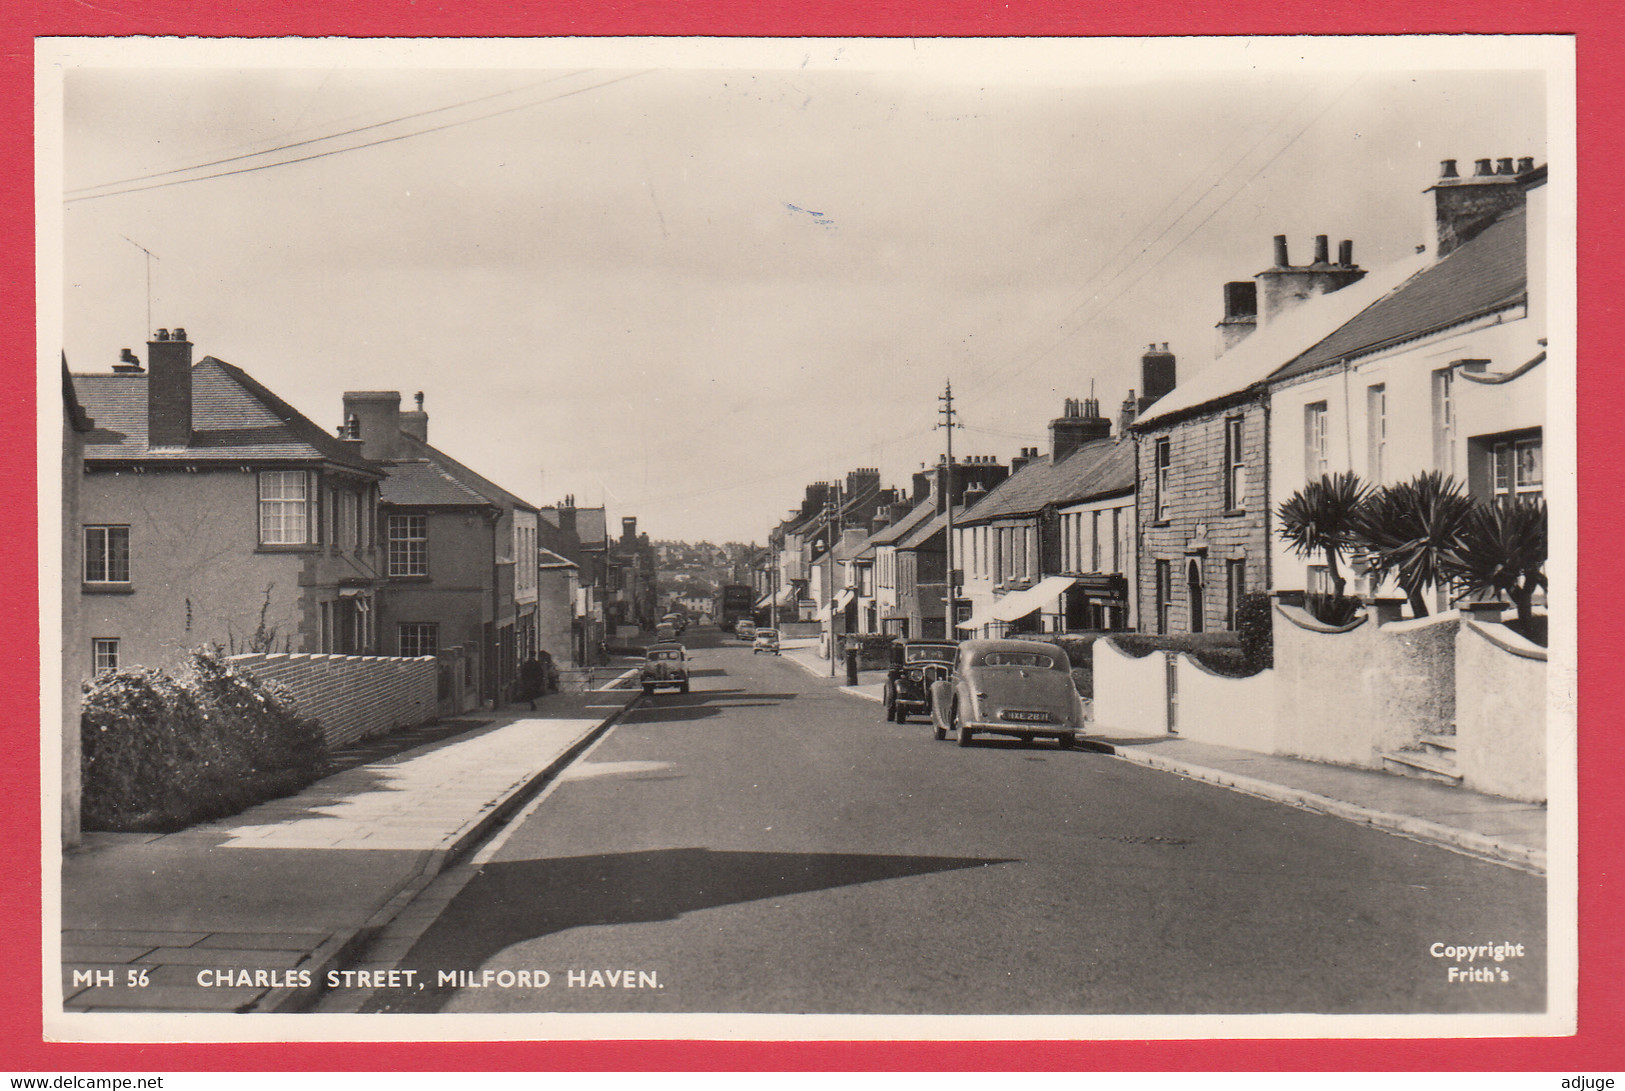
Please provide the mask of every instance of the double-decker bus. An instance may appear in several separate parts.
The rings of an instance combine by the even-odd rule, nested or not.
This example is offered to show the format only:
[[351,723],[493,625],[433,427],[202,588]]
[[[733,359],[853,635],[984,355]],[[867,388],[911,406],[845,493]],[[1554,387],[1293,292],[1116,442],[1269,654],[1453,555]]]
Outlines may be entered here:
[[724,585],[716,595],[713,617],[717,624],[726,631],[731,631],[739,620],[752,618],[755,595],[753,588],[746,585]]

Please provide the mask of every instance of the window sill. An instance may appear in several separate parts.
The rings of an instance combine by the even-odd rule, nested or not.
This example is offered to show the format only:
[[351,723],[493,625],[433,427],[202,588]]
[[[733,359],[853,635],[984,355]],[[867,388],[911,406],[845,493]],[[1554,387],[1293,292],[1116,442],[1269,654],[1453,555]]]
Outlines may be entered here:
[[113,595],[125,595],[134,594],[135,590],[130,583],[97,583],[83,582],[80,590],[84,594]]
[[1148,525],[1154,528],[1165,528],[1171,525],[1170,519],[1161,519],[1159,520],[1155,520]]
[[385,577],[392,582],[404,582],[408,583],[417,582],[429,582],[431,578],[429,574],[424,573],[422,574],[398,575],[389,575]]
[[1234,508],[1225,511],[1222,513],[1224,517],[1242,517],[1247,515],[1247,510],[1243,508]]
[[255,548],[256,553],[276,554],[283,553],[316,553],[322,551],[323,547],[318,544],[270,544],[262,543]]

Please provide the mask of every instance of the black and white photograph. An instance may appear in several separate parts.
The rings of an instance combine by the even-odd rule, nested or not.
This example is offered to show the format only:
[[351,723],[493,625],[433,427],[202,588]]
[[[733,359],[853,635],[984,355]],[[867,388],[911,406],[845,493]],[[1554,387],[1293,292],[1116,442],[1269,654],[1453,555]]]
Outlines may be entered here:
[[646,1039],[1123,1039],[1508,1037],[1573,1034],[1577,1016],[1574,39],[1460,35],[1374,38],[863,39],[39,39],[36,52],[45,1028],[58,1041]]

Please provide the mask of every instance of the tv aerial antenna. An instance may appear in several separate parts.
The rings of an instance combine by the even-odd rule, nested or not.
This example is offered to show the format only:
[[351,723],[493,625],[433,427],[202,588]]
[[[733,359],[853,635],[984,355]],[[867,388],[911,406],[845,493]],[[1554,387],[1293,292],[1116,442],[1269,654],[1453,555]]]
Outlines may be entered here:
[[160,260],[157,255],[141,244],[121,233],[119,236],[146,254],[146,331],[149,338],[152,334],[153,329],[152,320],[152,263],[156,260]]

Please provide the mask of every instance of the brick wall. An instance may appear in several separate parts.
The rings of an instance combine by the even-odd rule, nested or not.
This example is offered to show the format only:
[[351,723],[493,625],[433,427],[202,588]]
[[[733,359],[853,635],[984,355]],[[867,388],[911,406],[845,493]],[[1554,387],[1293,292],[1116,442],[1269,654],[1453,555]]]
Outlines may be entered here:
[[432,720],[437,714],[437,670],[435,658],[366,657],[312,654],[251,654],[230,657],[231,664],[250,670],[260,681],[280,683],[295,699],[299,712],[320,722],[329,747],[338,746],[360,738]]
[[[1268,507],[1266,489],[1267,414],[1262,403],[1250,402],[1139,434],[1137,517],[1139,525],[1138,574],[1137,584],[1139,628],[1146,632],[1157,632],[1156,561],[1169,560],[1173,586],[1168,632],[1192,632],[1188,590],[1188,563],[1196,559],[1202,573],[1205,630],[1224,629],[1229,560],[1243,561],[1246,592],[1269,591]],[[1227,509],[1224,478],[1225,421],[1233,416],[1242,418],[1245,483],[1240,507]],[[1166,438],[1170,445],[1169,486],[1162,519],[1155,512],[1157,440]]]

